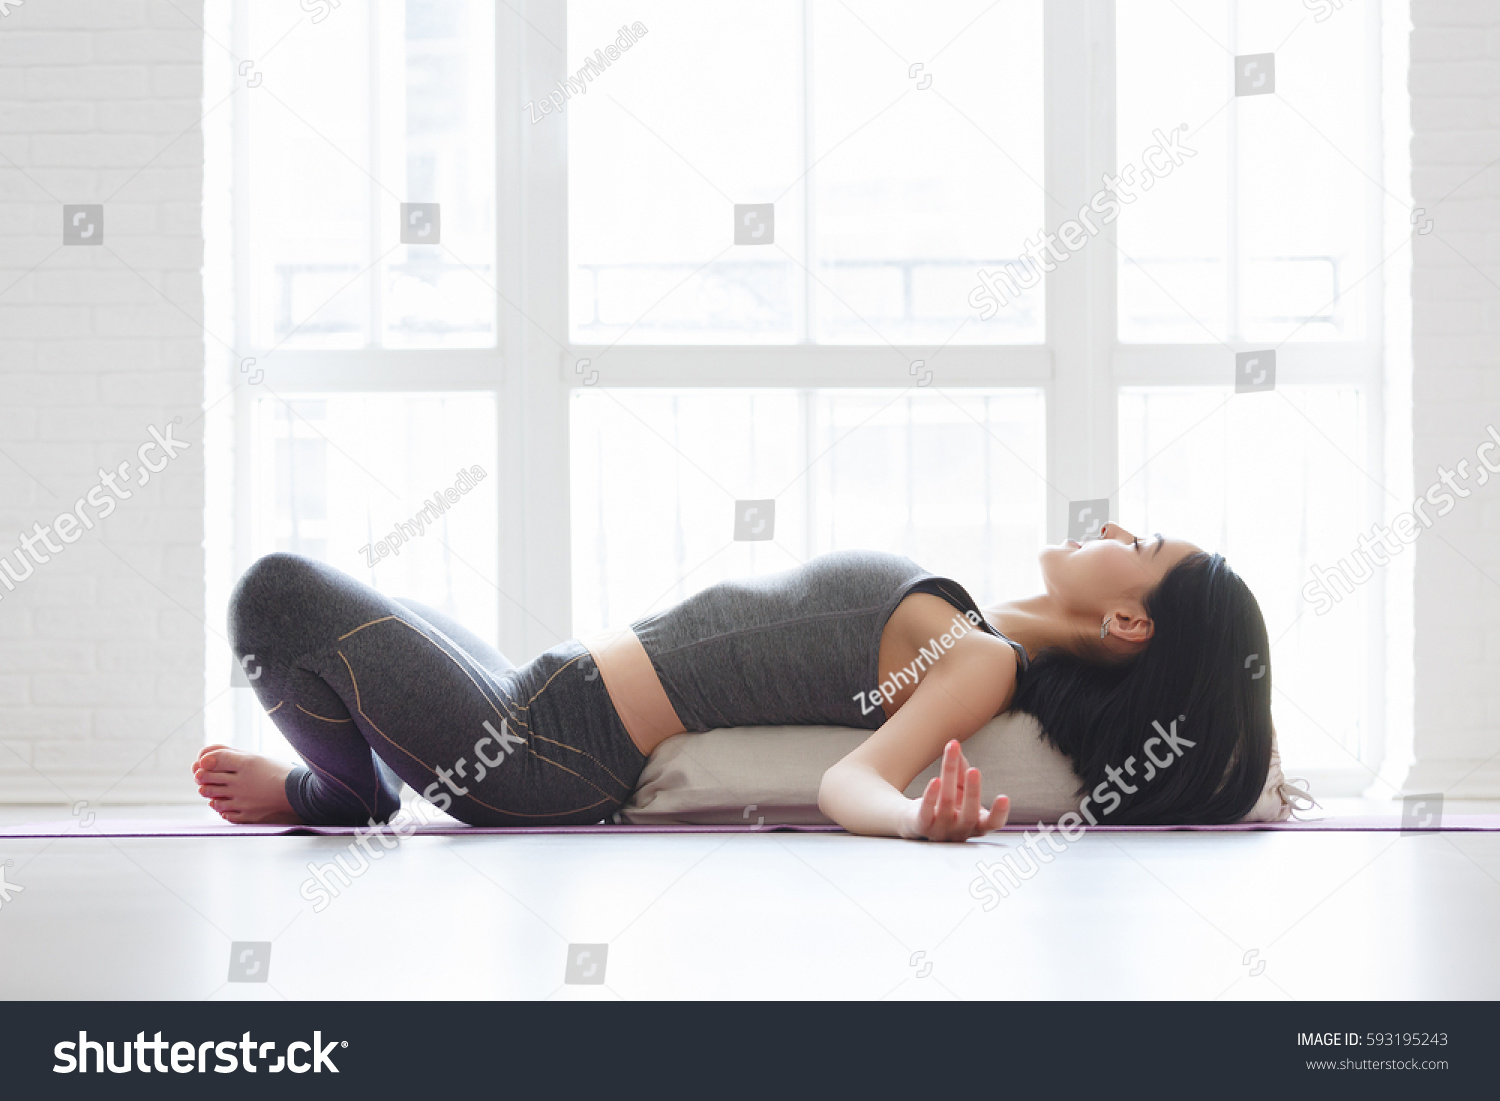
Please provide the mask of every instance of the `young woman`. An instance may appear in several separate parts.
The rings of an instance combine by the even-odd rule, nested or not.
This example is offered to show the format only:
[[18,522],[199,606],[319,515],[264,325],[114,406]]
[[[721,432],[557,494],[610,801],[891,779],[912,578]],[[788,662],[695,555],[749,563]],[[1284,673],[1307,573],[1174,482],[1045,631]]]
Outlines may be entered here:
[[[822,777],[818,804],[831,819],[855,833],[959,842],[1005,824],[1007,799],[980,806],[980,772],[967,766],[959,743],[1010,707],[1032,712],[1088,790],[1147,758],[1146,742],[1176,719],[1191,747],[1123,800],[1110,822],[1230,822],[1250,812],[1265,786],[1272,755],[1268,637],[1255,597],[1221,557],[1159,535],[1145,541],[1109,523],[1096,540],[1046,547],[1040,554],[1045,593],[980,611],[963,587],[892,554],[838,551],[777,575],[716,585],[623,631],[556,646],[520,668],[442,614],[410,601],[391,599],[323,564],[285,553],[267,556],[250,567],[230,599],[231,640],[261,702],[307,766],[295,768],[221,746],[205,748],[193,768],[200,792],[227,821],[350,824],[385,821],[398,807],[402,780],[463,822],[479,825],[596,823],[627,803],[649,753],[665,739],[687,731],[762,724],[830,724],[870,729],[874,733]],[[940,754],[942,771],[916,800],[902,792]]]

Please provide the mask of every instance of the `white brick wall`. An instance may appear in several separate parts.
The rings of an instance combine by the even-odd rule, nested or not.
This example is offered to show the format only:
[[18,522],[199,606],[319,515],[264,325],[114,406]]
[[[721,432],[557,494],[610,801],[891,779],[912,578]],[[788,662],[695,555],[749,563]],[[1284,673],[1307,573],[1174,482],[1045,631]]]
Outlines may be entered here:
[[[205,640],[201,415],[203,402],[202,259],[201,0],[27,0],[0,19],[0,453],[0,555],[14,555],[21,532],[52,521],[97,484],[99,468],[132,463],[150,431],[180,416],[172,434],[192,445],[129,497],[9,593],[0,587],[0,801],[151,800],[192,796],[186,767],[203,738]],[[103,247],[62,246],[62,203],[105,203]]]
[[[1413,238],[1413,482],[1419,494],[1436,480],[1439,465],[1451,470],[1461,458],[1471,462],[1489,424],[1500,430],[1500,163],[1500,14],[1500,4],[1489,0],[1411,0],[1412,188],[1414,203],[1433,219],[1432,232]],[[1415,547],[1415,765],[1406,782],[1407,790],[1500,796],[1500,483],[1500,481],[1496,478],[1461,501]]]

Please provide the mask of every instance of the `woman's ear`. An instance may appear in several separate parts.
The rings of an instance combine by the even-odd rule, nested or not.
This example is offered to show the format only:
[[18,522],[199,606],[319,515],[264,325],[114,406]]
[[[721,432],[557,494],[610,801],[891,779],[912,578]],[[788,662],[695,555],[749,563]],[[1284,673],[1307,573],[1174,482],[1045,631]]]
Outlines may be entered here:
[[1112,616],[1109,627],[1109,634],[1123,642],[1137,644],[1143,644],[1151,638],[1154,632],[1154,622],[1143,614],[1133,614],[1123,611],[1117,611]]

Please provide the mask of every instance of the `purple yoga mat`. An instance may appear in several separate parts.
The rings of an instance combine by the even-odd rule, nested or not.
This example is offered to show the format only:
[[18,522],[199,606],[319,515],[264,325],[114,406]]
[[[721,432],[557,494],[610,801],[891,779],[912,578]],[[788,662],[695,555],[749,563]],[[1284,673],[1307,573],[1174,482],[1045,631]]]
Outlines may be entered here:
[[[99,819],[84,828],[74,818],[0,826],[0,838],[339,836],[353,835],[355,826],[236,825],[177,819]],[[727,834],[781,832],[842,832],[834,825],[665,824],[659,825],[603,824],[572,826],[473,827],[455,823],[416,826],[415,836],[459,836],[541,834]],[[1102,824],[1089,830],[1113,833],[1191,831],[1195,832],[1306,831],[1362,832],[1367,831],[1396,832],[1404,829],[1398,815],[1373,816],[1339,816],[1310,820],[1222,825],[1119,826]],[[1414,832],[1467,831],[1500,832],[1500,814],[1444,815],[1441,827],[1427,827]],[[998,832],[1019,833],[1035,829],[1035,824],[1010,824]]]
[[[0,826],[0,838],[243,837],[266,836],[352,836],[362,826],[238,825],[178,819],[98,819],[85,828],[75,820],[60,820]],[[477,827],[456,823],[415,826],[410,833],[415,836],[448,836],[538,834],[599,834],[740,833],[783,831],[814,832],[836,832],[841,828],[829,825],[715,825],[675,824],[651,825],[606,824],[561,826]]]

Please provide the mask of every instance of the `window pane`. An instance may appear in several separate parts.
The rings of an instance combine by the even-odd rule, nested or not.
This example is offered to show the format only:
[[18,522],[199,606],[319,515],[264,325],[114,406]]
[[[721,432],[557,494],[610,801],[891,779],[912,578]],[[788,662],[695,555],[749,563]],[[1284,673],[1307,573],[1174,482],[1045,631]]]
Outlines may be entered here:
[[[247,199],[251,230],[242,239],[250,255],[253,338],[261,348],[452,347],[490,346],[495,342],[493,10],[481,0],[422,0],[338,7],[314,25],[296,0],[259,0],[244,6],[259,83],[244,93],[248,114]],[[439,244],[400,244],[401,203],[437,203]]]
[[[1187,124],[1180,143],[1195,152],[1148,189],[1139,186],[1119,217],[1119,325],[1121,340],[1144,342],[1359,340],[1366,332],[1367,285],[1360,282],[1374,262],[1364,245],[1380,166],[1370,124],[1374,115],[1364,20],[1377,17],[1367,5],[1351,5],[1336,19],[1313,21],[1301,0],[1269,0],[1232,4],[1227,0],[1161,0],[1117,5],[1118,162],[1141,171],[1158,132]],[[1274,93],[1235,96],[1234,56],[1274,53]]]
[[[863,3],[856,15],[843,5],[780,2],[694,4],[681,0],[584,0],[569,4],[569,64],[580,92],[558,93],[568,117],[572,335],[579,342],[690,343],[819,341],[832,343],[993,342],[1041,341],[1044,323],[1039,285],[985,320],[968,301],[978,286],[976,270],[1008,264],[1042,225],[1041,0],[1001,5],[972,0],[917,11],[893,2]],[[771,244],[734,244],[734,204],[772,204]],[[634,27],[637,39],[602,71],[579,74],[583,61],[617,38],[622,26]]]
[[1364,526],[1368,480],[1362,472],[1364,450],[1359,390],[1333,387],[1285,387],[1272,394],[1238,397],[1203,389],[1125,389],[1120,395],[1121,487],[1119,499],[1120,520],[1130,531],[1170,533],[1222,554],[1256,594],[1272,640],[1273,706],[1282,756],[1289,767],[1348,767],[1359,757],[1366,721],[1368,639],[1372,638],[1369,586],[1361,587],[1319,616],[1302,594],[1316,567],[1330,568],[1353,551]]
[[[924,5],[884,0],[875,4],[812,4],[813,141],[818,156],[813,179],[816,339],[828,343],[943,342],[956,334],[955,343],[1040,342],[1045,338],[1041,282],[983,321],[967,300],[977,284],[975,271],[1012,264],[1044,224],[1041,0],[994,5],[992,0]],[[893,50],[921,67],[913,77]]]
[[256,460],[261,476],[256,487],[255,554],[287,550],[322,560],[391,595],[412,598],[455,616],[492,643],[498,635],[497,540],[495,401],[489,394],[342,394],[284,402],[267,398],[256,402]]
[[[794,341],[800,329],[801,274],[792,258],[803,254],[800,189],[783,194],[802,171],[800,106],[801,6],[792,0],[740,0],[707,4],[678,0],[575,0],[568,4],[568,67],[576,75],[588,59],[617,41],[621,27],[639,22],[647,33],[598,74],[584,75],[587,91],[565,100],[568,134],[572,331],[577,341],[667,342]],[[771,247],[733,246],[734,203],[776,202]],[[545,116],[535,125],[560,125],[561,119]]]
[[[880,391],[592,390],[575,392],[572,418],[574,631],[580,633],[630,623],[720,580],[782,570],[831,549],[867,548],[906,554],[928,569],[957,578],[981,603],[1040,591],[1036,555],[1044,539],[1044,411],[1040,390],[953,391],[947,395]],[[735,501],[774,499],[772,539],[734,540]]]

